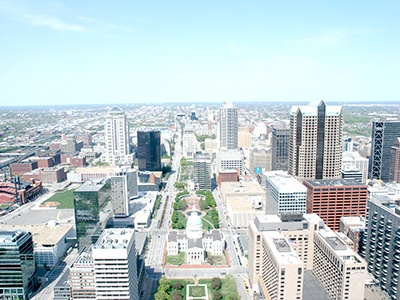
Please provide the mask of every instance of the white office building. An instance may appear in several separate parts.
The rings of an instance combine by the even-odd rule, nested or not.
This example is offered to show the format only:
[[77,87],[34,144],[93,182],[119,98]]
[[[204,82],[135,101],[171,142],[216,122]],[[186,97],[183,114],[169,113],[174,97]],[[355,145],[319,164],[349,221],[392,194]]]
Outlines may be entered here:
[[232,103],[227,103],[220,108],[220,122],[219,127],[220,147],[230,149],[238,149],[238,112],[236,106]]
[[293,177],[284,171],[271,171],[269,172],[263,172],[263,182],[265,182],[266,196],[266,214],[302,214],[306,213],[306,200],[307,188]]
[[127,217],[131,215],[130,206],[130,199],[138,195],[137,174],[137,170],[133,169],[117,169],[114,176],[111,177],[111,194],[113,210],[115,217]]
[[224,149],[219,149],[216,156],[217,169],[218,173],[219,171],[232,170],[239,170],[239,174],[242,175],[244,170],[244,157],[240,150],[235,150],[237,149],[232,150]]
[[133,229],[105,229],[92,249],[92,253],[94,266],[94,270],[96,294],[96,299],[125,299],[134,300],[138,299],[138,284],[136,260],[137,262],[135,243],[135,233]]
[[129,131],[128,124],[126,118],[125,112],[121,108],[113,107],[108,113],[106,117],[105,128],[105,152],[102,157],[103,161],[107,162],[112,165],[116,165],[127,164],[132,163],[134,157],[130,154]]
[[182,138],[182,149],[183,155],[187,158],[193,158],[194,155],[198,149],[199,149],[197,140],[194,127],[193,125],[187,124],[184,129],[183,135]]
[[362,175],[362,183],[365,184],[367,180],[368,176],[368,171],[369,161],[367,158],[363,157],[356,151],[351,152],[347,151],[348,152],[343,152],[342,161],[342,170],[358,170]]

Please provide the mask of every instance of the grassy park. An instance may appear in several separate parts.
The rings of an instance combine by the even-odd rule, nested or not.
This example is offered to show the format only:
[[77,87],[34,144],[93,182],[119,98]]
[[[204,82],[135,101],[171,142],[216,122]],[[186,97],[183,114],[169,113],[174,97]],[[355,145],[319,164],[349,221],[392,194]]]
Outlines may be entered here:
[[70,190],[60,190],[56,191],[54,195],[52,196],[47,200],[42,203],[44,204],[50,202],[55,202],[59,203],[59,204],[56,209],[73,209],[74,207],[74,199],[73,194],[74,190],[72,189]]

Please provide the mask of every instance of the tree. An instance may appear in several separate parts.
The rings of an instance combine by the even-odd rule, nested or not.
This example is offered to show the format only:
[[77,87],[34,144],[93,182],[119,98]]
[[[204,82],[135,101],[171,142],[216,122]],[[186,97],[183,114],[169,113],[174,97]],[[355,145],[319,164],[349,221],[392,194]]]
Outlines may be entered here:
[[177,290],[181,290],[183,287],[183,286],[182,282],[178,280],[178,281],[173,282],[172,287]]
[[[214,292],[213,296],[213,300],[221,300],[223,297],[221,292],[217,290],[217,291]],[[227,298],[225,299],[229,299],[231,298]]]
[[175,290],[172,294],[172,300],[182,300],[183,298],[183,297],[179,291]]
[[170,300],[171,298],[166,291],[162,290],[160,290],[154,295],[154,299],[157,300]]
[[177,228],[179,229],[183,229],[186,227],[184,225],[180,220],[177,224]]
[[212,282],[211,284],[213,289],[218,290],[221,288],[222,284],[222,282],[220,278],[216,277],[214,277],[213,279],[212,277]]

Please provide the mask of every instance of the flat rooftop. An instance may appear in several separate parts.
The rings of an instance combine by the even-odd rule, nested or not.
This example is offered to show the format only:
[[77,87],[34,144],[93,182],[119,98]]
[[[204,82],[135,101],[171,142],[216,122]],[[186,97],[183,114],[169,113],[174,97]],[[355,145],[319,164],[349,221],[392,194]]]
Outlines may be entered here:
[[106,180],[104,179],[97,180],[93,179],[94,180],[88,180],[82,184],[79,188],[76,189],[76,192],[85,192],[92,191],[96,192],[100,190],[104,185],[106,182]]
[[132,238],[134,238],[134,231],[133,229],[129,229],[123,228],[125,229],[108,229],[104,230],[94,246],[95,249],[120,249],[127,248],[127,246]]
[[356,180],[352,179],[339,179],[335,180],[329,179],[325,179],[327,180],[309,180],[305,181],[307,182],[313,186],[318,186],[316,187],[323,186],[333,186],[331,187],[338,186],[362,186],[366,188],[368,187],[364,184],[363,184]]
[[283,235],[275,231],[268,232],[263,232],[265,242],[268,244],[274,257],[279,263],[283,265],[296,264],[303,266],[303,262],[302,261],[294,250],[289,244],[286,239]]
[[247,194],[258,194],[263,195],[263,199],[265,199],[265,192],[259,184],[258,182],[250,181],[241,181],[239,182],[222,182],[220,188],[221,193],[227,195],[232,196],[232,194],[242,195]]
[[279,192],[290,193],[297,192],[301,192],[305,193],[307,192],[307,188],[292,176],[287,174],[287,172],[283,171],[268,171],[270,172],[265,172],[263,173],[267,178],[276,189]]
[[70,231],[74,224],[58,224],[54,226],[49,226],[44,224],[32,225],[10,225],[2,224],[1,226],[2,230],[11,230],[9,231],[22,230],[31,232],[34,244],[37,248],[42,246],[49,247],[56,245],[61,239],[63,239],[67,232]]

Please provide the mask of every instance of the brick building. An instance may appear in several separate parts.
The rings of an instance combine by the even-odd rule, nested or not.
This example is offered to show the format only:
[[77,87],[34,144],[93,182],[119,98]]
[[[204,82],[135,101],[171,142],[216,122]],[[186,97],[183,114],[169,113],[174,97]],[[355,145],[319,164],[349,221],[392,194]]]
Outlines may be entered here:
[[15,163],[10,165],[10,169],[11,173],[12,176],[17,175],[22,175],[28,172],[30,172],[38,168],[38,162],[36,161],[26,161],[28,162],[19,163]]
[[317,213],[331,229],[335,231],[339,231],[341,217],[361,216],[365,218],[368,198],[367,186],[353,179],[344,180],[342,179],[337,180],[308,180],[303,182],[307,189],[307,213]]

